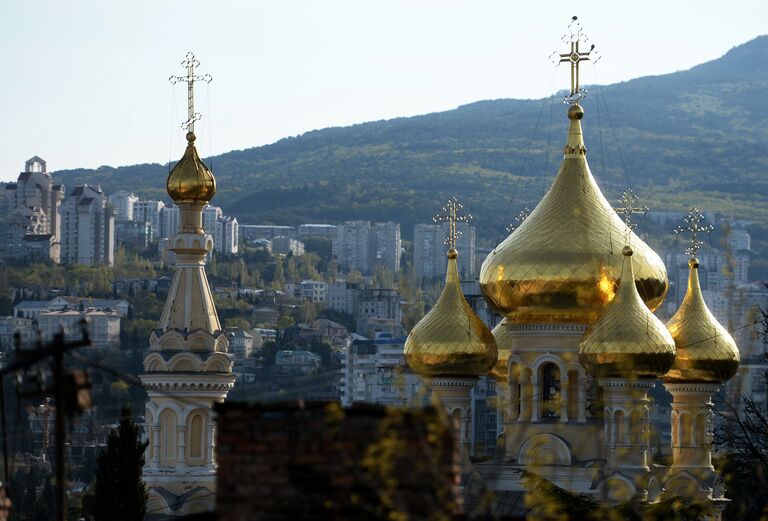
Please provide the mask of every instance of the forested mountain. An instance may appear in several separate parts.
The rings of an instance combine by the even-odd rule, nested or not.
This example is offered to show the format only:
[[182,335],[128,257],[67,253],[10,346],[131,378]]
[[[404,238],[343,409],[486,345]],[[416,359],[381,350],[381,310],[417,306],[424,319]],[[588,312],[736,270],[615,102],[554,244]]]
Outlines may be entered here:
[[[520,207],[534,205],[557,170],[565,137],[566,109],[559,95],[541,100],[485,100],[440,113],[312,131],[262,147],[233,151],[210,159],[220,187],[214,202],[244,223],[270,223],[333,222],[347,219],[394,220],[403,223],[403,236],[412,237],[414,223],[429,220],[449,195],[456,194],[475,217],[479,238],[492,242]],[[719,59],[680,72],[636,79],[608,86],[593,86],[583,104],[586,114],[583,121],[591,168],[607,196],[614,200],[629,183],[651,209],[684,209],[693,205],[756,221],[756,235],[764,235],[768,225],[768,102],[768,36],[762,36],[733,49]],[[144,196],[163,197],[167,165],[147,164],[115,168],[83,169],[56,172],[57,180],[68,186],[83,182],[101,183],[107,192],[128,188]]]

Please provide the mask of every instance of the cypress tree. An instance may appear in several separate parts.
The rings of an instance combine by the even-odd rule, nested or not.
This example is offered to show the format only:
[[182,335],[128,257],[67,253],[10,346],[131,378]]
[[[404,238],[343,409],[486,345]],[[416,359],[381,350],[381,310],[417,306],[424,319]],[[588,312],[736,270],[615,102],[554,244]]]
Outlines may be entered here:
[[145,462],[144,453],[148,443],[140,441],[139,428],[133,421],[130,406],[122,409],[120,425],[110,433],[106,448],[97,457],[96,478],[93,495],[90,499],[88,507],[93,521],[138,521],[145,517],[147,502],[147,490],[142,478],[142,468]]

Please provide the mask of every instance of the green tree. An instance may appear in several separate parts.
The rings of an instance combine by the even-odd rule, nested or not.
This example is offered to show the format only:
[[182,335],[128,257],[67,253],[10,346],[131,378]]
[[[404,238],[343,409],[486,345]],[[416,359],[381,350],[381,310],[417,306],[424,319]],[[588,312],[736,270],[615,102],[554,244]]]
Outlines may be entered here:
[[142,478],[142,468],[145,462],[144,452],[149,442],[140,442],[139,427],[133,422],[131,408],[124,407],[118,428],[110,433],[106,449],[101,452],[97,459],[96,478],[93,495],[84,502],[84,508],[94,521],[136,521],[144,518],[147,504],[147,490]]

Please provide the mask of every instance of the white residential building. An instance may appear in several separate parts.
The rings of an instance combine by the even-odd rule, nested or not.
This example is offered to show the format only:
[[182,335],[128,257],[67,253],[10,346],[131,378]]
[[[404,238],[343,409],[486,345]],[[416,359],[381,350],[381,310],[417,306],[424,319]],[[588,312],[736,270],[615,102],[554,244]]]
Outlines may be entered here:
[[[137,221],[148,222],[151,226],[151,230],[152,240],[156,240],[163,237],[161,230],[161,212],[165,205],[161,201],[151,200],[145,200],[139,199],[134,205],[133,216],[133,220]],[[175,234],[175,228],[172,233]],[[170,234],[167,238],[172,237]]]
[[348,272],[354,270],[359,271],[365,274],[370,274],[372,270],[371,255],[371,251],[374,239],[369,221],[347,221],[338,226],[336,238],[333,244],[333,253],[336,258],[341,269]]
[[286,236],[276,236],[271,241],[271,251],[275,254],[286,255],[291,254],[296,257],[304,255],[305,251],[305,246],[303,242],[299,240]]
[[751,236],[745,229],[737,228],[732,228],[728,237],[729,248],[732,252],[743,251],[747,251],[751,250]]
[[160,222],[158,230],[155,232],[157,238],[161,238],[170,239],[175,236],[178,231],[180,215],[179,207],[174,204],[165,204],[160,211]]
[[350,283],[342,281],[338,281],[330,284],[328,292],[328,306],[332,309],[352,315],[356,315],[358,308],[358,304],[360,295],[364,287],[362,283]]
[[239,243],[238,220],[233,216],[222,216],[216,223],[218,233],[214,236],[215,240],[214,247],[216,251],[226,254],[237,254]]
[[405,362],[403,350],[406,337],[394,337],[390,335],[380,335],[373,340],[357,340],[342,351],[340,378],[340,399],[342,406],[348,407],[356,403],[367,403],[394,406],[410,406],[417,400],[419,378],[412,373]]
[[372,336],[377,333],[387,333],[391,335],[398,335],[402,333],[402,305],[400,293],[395,289],[366,288],[359,294],[358,306],[356,317],[356,328],[358,333],[368,336]]
[[74,341],[81,339],[81,321],[85,319],[92,348],[119,347],[120,339],[120,330],[121,318],[114,312],[88,310],[45,311],[37,316],[38,327],[43,341],[51,341],[56,334],[64,328],[65,340]]
[[373,224],[374,242],[372,255],[372,260],[374,267],[380,267],[393,272],[399,271],[400,267],[401,249],[401,236],[399,223],[388,222],[378,223]]
[[18,177],[17,182],[5,184],[5,195],[9,221],[4,238],[4,250],[7,257],[17,259],[60,261],[60,212],[61,202],[64,196],[64,186],[54,183],[51,174],[47,172],[46,162],[37,155],[25,162],[25,169]]
[[114,213],[99,185],[81,185],[76,187],[71,191],[61,207],[62,226],[61,231],[61,261],[70,264],[81,264],[90,266],[105,265],[111,266],[114,262],[115,241]]
[[305,280],[300,283],[286,283],[286,294],[298,299],[305,300],[315,303],[326,303],[328,296],[328,292],[329,284],[322,281]]
[[117,220],[133,221],[134,206],[139,200],[138,196],[123,189],[108,196],[109,204],[115,209],[115,216]]

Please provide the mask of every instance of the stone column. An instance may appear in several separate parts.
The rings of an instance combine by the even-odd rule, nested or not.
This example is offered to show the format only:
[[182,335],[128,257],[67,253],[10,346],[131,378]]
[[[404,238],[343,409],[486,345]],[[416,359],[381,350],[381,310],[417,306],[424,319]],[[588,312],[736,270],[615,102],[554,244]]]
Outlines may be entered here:
[[529,406],[529,400],[527,390],[527,386],[529,382],[529,379],[527,375],[521,375],[520,383],[519,388],[519,394],[520,412],[517,418],[518,422],[526,421],[530,419],[530,415],[526,412]]
[[[611,412],[603,419],[606,424],[610,423],[611,439],[604,440],[604,449],[606,460],[606,471],[618,470],[629,477],[643,475],[649,472],[647,443],[641,435],[638,439],[632,439],[631,432],[631,419],[633,411],[640,412],[640,426],[647,420],[648,412],[648,402],[647,393],[653,386],[656,380],[648,379],[603,378],[599,380],[599,384],[604,390],[605,407]],[[623,410],[626,414],[621,425],[623,432],[621,437],[617,436],[620,426],[615,420],[615,410]]]
[[160,465],[160,424],[153,424],[151,427],[153,435],[152,458],[146,461],[151,461],[151,465],[155,468],[158,468]]
[[[672,383],[666,382],[664,387],[673,395],[672,408],[677,417],[676,428],[673,428],[671,472],[683,470],[698,476],[714,471],[711,459],[711,442],[713,423],[713,417],[711,396],[719,390],[720,384],[710,383]],[[682,440],[683,430],[683,415],[690,417],[690,440]],[[698,432],[697,426],[703,426],[703,432]]]
[[535,374],[531,379],[532,401],[532,407],[530,419],[531,422],[538,422],[540,417],[540,391],[538,383],[538,378]]
[[561,375],[561,382],[560,397],[561,401],[560,406],[560,417],[559,421],[562,423],[566,423],[569,421],[568,414],[569,390],[569,382],[570,378],[566,370],[564,376]]
[[577,377],[578,377],[578,423],[586,423],[586,394],[584,378],[580,373]]
[[460,410],[459,427],[459,438],[461,441],[464,457],[468,460],[470,452],[470,438],[469,434],[472,427],[471,406],[471,391],[477,382],[477,378],[465,378],[437,377],[432,380],[431,384],[432,392],[445,408],[449,415],[452,415],[454,410]]

